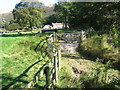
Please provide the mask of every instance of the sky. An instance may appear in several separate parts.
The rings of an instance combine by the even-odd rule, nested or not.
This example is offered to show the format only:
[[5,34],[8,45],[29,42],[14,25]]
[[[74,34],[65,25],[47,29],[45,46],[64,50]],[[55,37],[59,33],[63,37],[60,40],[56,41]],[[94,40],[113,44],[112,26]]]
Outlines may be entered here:
[[[0,14],[5,13],[12,11],[16,4],[20,2],[22,0],[0,0]],[[57,3],[57,0],[38,0],[41,2],[45,4],[45,5],[49,5],[52,4]]]

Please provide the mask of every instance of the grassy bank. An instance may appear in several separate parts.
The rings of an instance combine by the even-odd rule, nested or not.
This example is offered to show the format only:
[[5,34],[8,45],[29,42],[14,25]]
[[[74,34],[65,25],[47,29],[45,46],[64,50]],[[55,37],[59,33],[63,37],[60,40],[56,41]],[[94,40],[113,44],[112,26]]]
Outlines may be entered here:
[[2,69],[2,77],[0,81],[2,80],[2,87],[5,88],[22,88],[31,80],[32,80],[35,74],[40,68],[44,63],[44,60],[41,60],[39,55],[41,54],[39,52],[41,51],[35,52],[34,48],[35,49],[37,45],[40,41],[41,39],[42,41],[47,37],[45,36],[40,37],[38,36],[25,36],[21,37],[1,37],[2,43],[2,60],[1,62],[2,64],[0,68]]
[[[120,89],[120,81],[119,76],[120,72],[119,71],[114,69],[109,66],[109,63],[108,65],[102,64],[102,63],[98,61],[94,62],[94,61],[88,59],[78,58],[75,59],[63,57],[61,61],[61,69],[59,73],[59,83],[58,88],[76,88],[81,89],[94,88],[98,89],[96,88],[102,88],[100,89],[104,88],[109,89],[111,88],[116,89]],[[71,55],[69,56],[73,56],[75,57],[77,56]]]

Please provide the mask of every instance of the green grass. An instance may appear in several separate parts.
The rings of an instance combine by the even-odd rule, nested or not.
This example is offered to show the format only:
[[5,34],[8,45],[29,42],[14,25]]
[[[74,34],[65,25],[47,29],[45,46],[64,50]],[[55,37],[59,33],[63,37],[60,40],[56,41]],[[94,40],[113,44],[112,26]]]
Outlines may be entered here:
[[[0,62],[2,65],[0,69],[2,69],[2,86],[7,88],[23,88],[29,81],[33,79],[33,78],[36,73],[45,62],[47,57],[45,55],[44,60],[38,57],[44,53],[40,53],[40,52],[45,50],[46,45],[44,40],[46,37],[45,35],[41,35],[41,37],[35,36],[26,36],[8,37],[0,37],[1,41],[2,53],[2,61]],[[77,66],[77,64],[75,64],[75,62],[70,61],[70,58],[62,58],[61,63],[61,69],[59,73],[59,79],[60,81],[58,87],[63,88],[84,88],[88,87],[93,88],[101,88],[112,87],[116,87],[120,88],[118,84],[120,83],[118,83],[120,80],[118,79],[117,81],[116,77],[119,78],[118,76],[119,75],[119,71],[108,67],[109,64],[107,65],[102,64],[102,63],[90,61],[90,60],[79,59],[75,59],[75,60],[84,65],[87,70],[85,73],[80,74],[80,77],[78,78],[73,74],[73,70],[69,64],[68,66],[68,63],[72,65],[72,64]],[[43,77],[42,81],[39,81],[38,85],[43,86],[45,83],[45,77]],[[97,37],[97,44],[95,42],[95,46],[96,45],[100,46],[99,41]],[[106,79],[106,75],[109,75],[110,79],[111,80]],[[110,46],[106,45],[105,48],[110,48]],[[63,32],[65,30],[60,30],[60,32]],[[92,43],[90,43],[88,44],[92,46]],[[34,49],[36,48],[36,49],[36,53]],[[88,45],[87,42],[86,40],[86,44]],[[79,68],[82,70],[82,67]],[[36,47],[37,45],[38,45],[37,49]],[[38,44],[40,42],[41,42],[39,45]],[[89,40],[88,40],[89,42],[91,41]],[[97,48],[97,47],[98,46],[94,47]],[[115,78],[113,76],[114,74]],[[97,84],[96,82],[97,80]]]
[[[35,34],[39,31],[42,31],[40,30],[34,30],[36,31],[31,32],[33,31],[20,31],[20,33],[25,34]],[[18,32],[8,32],[10,33],[5,33],[5,35],[18,35]],[[1,36],[3,34],[1,33],[0,33]]]
[[3,89],[4,87],[8,88],[6,87],[13,88],[21,88],[25,86],[30,80],[32,80],[35,74],[45,62],[45,61],[40,59],[39,57],[39,53],[37,53],[33,50],[37,47],[36,46],[40,41],[41,40],[47,37],[45,36],[41,37],[35,36],[25,36],[23,37],[0,37],[2,41],[2,61],[0,63],[2,63],[1,67],[2,71],[2,85]]
[[10,37],[1,37],[2,43],[1,42],[3,54],[5,52],[10,48],[20,41],[25,39],[27,37],[14,37],[16,38]]
[[69,32],[67,33],[71,32],[75,32],[77,30],[71,29],[58,29],[58,32],[67,32],[65,33]]
[[[58,32],[62,32],[69,33],[76,32],[76,30],[74,29],[58,29]],[[41,33],[41,30],[34,30],[34,32],[30,31],[21,31],[20,33],[24,34],[22,35],[27,34],[35,34],[39,32],[40,31]],[[6,37],[8,35],[18,35],[18,32],[8,32],[10,33],[5,33]],[[53,31],[49,32],[51,31],[47,32],[44,32],[48,34],[53,33]],[[1,33],[0,33],[1,36],[3,34]]]

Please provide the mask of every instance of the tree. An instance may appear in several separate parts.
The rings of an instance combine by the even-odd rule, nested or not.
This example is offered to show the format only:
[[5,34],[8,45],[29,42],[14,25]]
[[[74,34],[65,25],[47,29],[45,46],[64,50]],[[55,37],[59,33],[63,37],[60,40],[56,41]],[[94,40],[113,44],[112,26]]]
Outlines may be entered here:
[[43,8],[43,4],[37,0],[33,0],[32,2],[25,2],[25,0],[22,0],[20,3],[16,4],[14,11],[13,9],[14,20],[18,23],[19,23],[20,26],[24,27],[28,27],[32,29],[33,26],[40,27],[41,26],[43,21],[42,14],[42,13],[44,9]]
[[61,17],[61,19],[65,25],[65,28],[67,28],[68,20],[69,14],[69,10],[72,4],[71,2],[63,2],[65,3],[61,3],[55,4],[55,8],[54,11],[58,13],[57,14]]
[[87,28],[92,27],[97,31],[102,30],[106,32],[108,32],[111,28],[116,27],[117,29],[119,28],[120,20],[119,15],[120,17],[119,7],[120,9],[120,2],[111,2],[113,3],[107,2],[100,2],[102,3],[94,2],[81,2],[83,3],[79,2],[64,2],[56,4],[55,9],[55,11],[63,18],[60,20],[66,24],[68,23],[70,27],[80,27]]
[[58,14],[55,14],[51,15],[47,17],[46,16],[46,20],[44,24],[50,24],[51,25],[53,23],[57,23],[55,22],[59,23],[62,22],[60,18],[61,18]]

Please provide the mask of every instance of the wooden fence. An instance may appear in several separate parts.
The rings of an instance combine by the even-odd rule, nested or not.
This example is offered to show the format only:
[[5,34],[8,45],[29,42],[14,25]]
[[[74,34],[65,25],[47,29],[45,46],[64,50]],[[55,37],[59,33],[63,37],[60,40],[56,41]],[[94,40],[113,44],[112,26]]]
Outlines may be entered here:
[[29,82],[24,88],[24,89],[29,88],[33,88],[44,75],[45,75],[46,79],[46,84],[43,89],[54,88],[55,84],[58,83],[58,73],[60,69],[61,52],[61,49],[55,46],[54,44],[55,44],[57,40],[57,36],[56,33],[54,33],[50,35],[46,42],[47,43],[46,52],[50,60],[51,61],[48,61],[42,66],[37,74],[38,75],[35,75],[34,79]]

